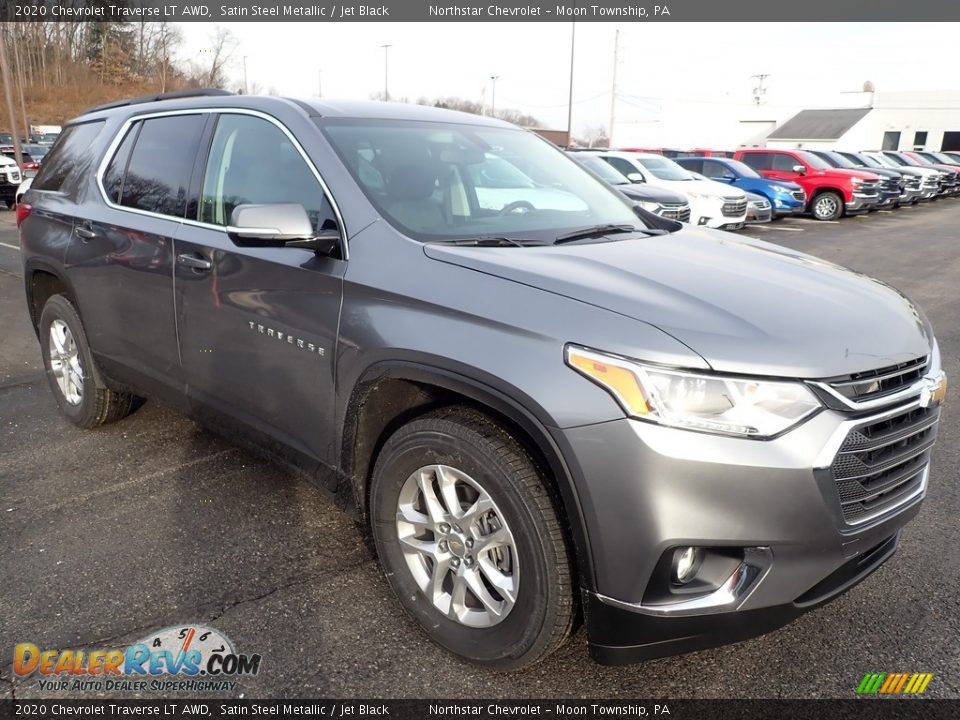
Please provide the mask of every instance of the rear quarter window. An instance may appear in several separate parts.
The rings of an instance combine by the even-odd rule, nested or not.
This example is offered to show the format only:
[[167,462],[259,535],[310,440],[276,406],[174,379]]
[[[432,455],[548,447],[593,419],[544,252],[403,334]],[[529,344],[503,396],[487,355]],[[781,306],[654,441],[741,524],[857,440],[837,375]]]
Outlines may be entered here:
[[72,125],[66,128],[45,158],[40,170],[30,187],[35,190],[56,191],[70,191],[78,179],[94,169],[94,142],[104,127],[106,121],[96,121]]

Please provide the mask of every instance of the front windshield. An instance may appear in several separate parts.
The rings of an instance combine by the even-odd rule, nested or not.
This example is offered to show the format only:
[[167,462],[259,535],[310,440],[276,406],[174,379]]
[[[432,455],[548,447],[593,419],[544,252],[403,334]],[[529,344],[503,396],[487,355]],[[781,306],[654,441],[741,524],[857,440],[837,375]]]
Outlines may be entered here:
[[585,153],[575,153],[571,155],[574,160],[599,176],[606,182],[615,185],[620,185],[631,184],[629,180],[612,166],[598,156]]
[[752,168],[741,161],[729,159],[724,161],[725,165],[741,176],[754,179],[763,177]]
[[829,151],[825,151],[822,153],[832,160],[836,167],[851,169],[855,169],[857,166],[846,157],[837,152]]
[[673,181],[687,181],[695,179],[692,174],[670,159],[658,157],[654,158],[639,157],[635,159],[656,177],[662,180]]
[[534,134],[517,129],[464,124],[373,119],[368,120],[324,118],[317,122],[361,189],[387,221],[409,236],[422,241],[493,236],[549,241],[566,231],[601,224],[617,224],[645,227],[626,200],[563,153]]
[[886,155],[884,156],[891,159],[895,162],[901,165],[910,166],[920,166],[921,164],[912,158],[902,154],[898,153],[891,155]]
[[883,153],[878,153],[865,156],[879,163],[881,167],[884,167],[892,169],[896,169],[902,166],[902,163],[898,163],[892,160]]
[[830,169],[831,165],[821,158],[808,151],[798,150],[794,152],[809,165],[816,169]]
[[884,167],[879,161],[865,154],[858,154],[850,156],[855,162],[859,162],[864,166],[874,168],[880,168]]
[[952,158],[948,155],[942,152],[934,152],[930,153],[941,163],[948,164],[956,164],[956,159]]

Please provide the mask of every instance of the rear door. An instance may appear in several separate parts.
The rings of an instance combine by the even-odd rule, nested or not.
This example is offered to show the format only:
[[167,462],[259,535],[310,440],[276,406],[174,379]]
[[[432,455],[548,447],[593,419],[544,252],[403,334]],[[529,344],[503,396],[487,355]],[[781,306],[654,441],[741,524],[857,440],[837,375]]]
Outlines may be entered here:
[[333,464],[334,362],[344,276],[343,244],[338,257],[319,256],[310,250],[292,247],[241,247],[231,240],[226,228],[236,205],[254,203],[299,203],[306,209],[316,232],[343,228],[338,213],[315,168],[291,133],[274,119],[254,112],[231,111],[212,116],[215,124],[199,187],[199,210],[174,241],[176,309],[182,365],[191,398],[199,411],[211,407],[272,437],[308,456]]
[[78,207],[66,264],[80,299],[82,318],[93,350],[112,375],[149,391],[160,391],[166,386],[178,386],[181,378],[173,299],[173,241],[186,213],[188,191],[206,117],[202,112],[136,118],[123,126],[107,153],[98,183],[104,202],[88,202]]

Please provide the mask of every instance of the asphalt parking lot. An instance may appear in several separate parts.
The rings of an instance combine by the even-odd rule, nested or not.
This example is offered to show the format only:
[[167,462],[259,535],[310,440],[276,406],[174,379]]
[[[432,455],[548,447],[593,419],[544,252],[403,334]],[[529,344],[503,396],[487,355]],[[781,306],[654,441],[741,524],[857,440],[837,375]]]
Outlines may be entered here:
[[906,530],[898,555],[856,589],[775,633],[736,645],[622,668],[604,668],[590,661],[582,631],[546,662],[517,674],[500,674],[465,665],[426,640],[393,599],[359,528],[307,481],[256,458],[156,403],[148,403],[127,420],[91,432],[77,429],[60,416],[42,374],[39,350],[24,307],[13,213],[0,212],[0,562],[0,697],[50,697],[32,680],[12,680],[13,646],[21,641],[62,650],[124,645],[162,627],[197,622],[219,628],[243,651],[263,654],[261,671],[234,691],[247,697],[591,697],[596,698],[851,697],[865,672],[933,672],[927,696],[960,698],[960,555],[957,551],[960,478],[960,199],[923,206],[829,223],[794,218],[741,233],[821,256],[888,281],[920,303],[936,327],[947,371],[953,381],[934,457],[934,471],[923,512]]

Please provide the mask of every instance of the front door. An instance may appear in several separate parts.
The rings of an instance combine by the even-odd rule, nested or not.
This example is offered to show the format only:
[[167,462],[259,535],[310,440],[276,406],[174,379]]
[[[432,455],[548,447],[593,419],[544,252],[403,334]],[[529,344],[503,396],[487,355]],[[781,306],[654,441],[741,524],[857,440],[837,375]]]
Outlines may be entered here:
[[315,459],[334,465],[333,434],[334,364],[345,262],[335,257],[320,256],[309,250],[291,247],[239,247],[225,232],[233,208],[244,203],[301,203],[318,231],[339,228],[338,219],[312,167],[286,128],[259,115],[231,112],[218,115],[201,184],[197,223],[186,224],[174,241],[174,283],[181,361],[190,396],[200,407],[212,407]]

